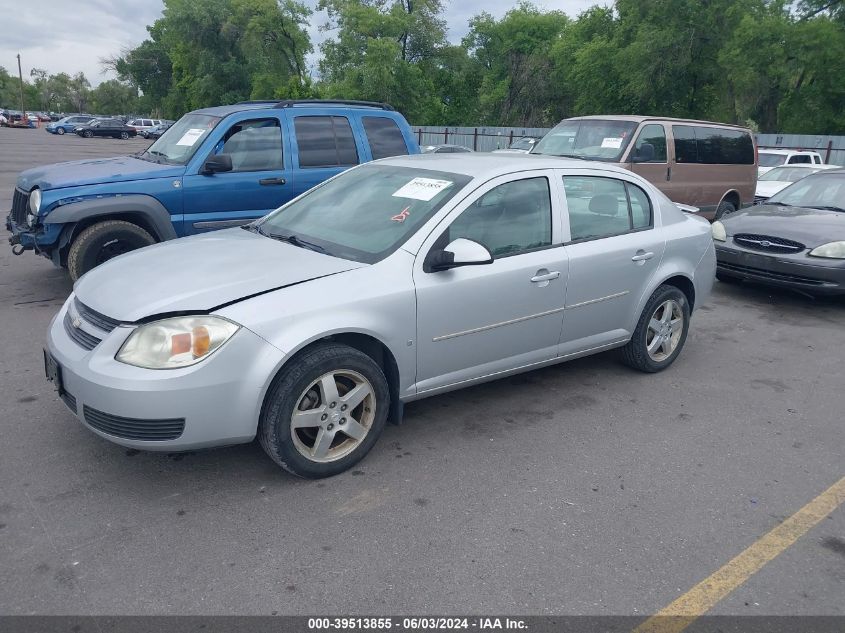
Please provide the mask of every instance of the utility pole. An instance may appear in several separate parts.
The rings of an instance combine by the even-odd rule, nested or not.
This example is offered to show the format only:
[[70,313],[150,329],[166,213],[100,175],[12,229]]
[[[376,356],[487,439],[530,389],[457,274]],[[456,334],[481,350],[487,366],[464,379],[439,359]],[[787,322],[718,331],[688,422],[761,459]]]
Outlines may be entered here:
[[20,54],[17,54],[17,59],[19,72],[20,92],[20,98],[22,117],[21,121],[23,122],[26,121],[26,113],[24,109],[24,93],[21,66]]

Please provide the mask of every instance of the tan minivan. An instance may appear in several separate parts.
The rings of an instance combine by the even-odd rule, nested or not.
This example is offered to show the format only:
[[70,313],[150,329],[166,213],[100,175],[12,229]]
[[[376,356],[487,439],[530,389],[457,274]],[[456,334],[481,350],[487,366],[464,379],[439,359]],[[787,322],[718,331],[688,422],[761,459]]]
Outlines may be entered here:
[[753,202],[757,177],[757,152],[753,137],[749,129],[738,126],[694,120],[638,116],[611,115],[566,118],[541,139],[534,147],[531,153],[563,156],[618,164],[642,176],[658,187],[674,202],[699,207],[701,216],[711,220]]

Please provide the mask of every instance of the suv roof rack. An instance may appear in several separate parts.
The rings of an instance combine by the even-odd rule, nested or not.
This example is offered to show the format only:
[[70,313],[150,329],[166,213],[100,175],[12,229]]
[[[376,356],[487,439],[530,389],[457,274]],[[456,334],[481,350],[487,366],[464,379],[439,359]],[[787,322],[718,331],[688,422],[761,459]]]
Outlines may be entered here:
[[262,104],[275,107],[282,108],[292,107],[298,105],[340,105],[359,106],[376,108],[393,112],[394,108],[388,104],[374,101],[354,100],[339,100],[331,99],[327,100],[319,99],[299,99],[297,100],[254,100],[238,102],[239,105]]

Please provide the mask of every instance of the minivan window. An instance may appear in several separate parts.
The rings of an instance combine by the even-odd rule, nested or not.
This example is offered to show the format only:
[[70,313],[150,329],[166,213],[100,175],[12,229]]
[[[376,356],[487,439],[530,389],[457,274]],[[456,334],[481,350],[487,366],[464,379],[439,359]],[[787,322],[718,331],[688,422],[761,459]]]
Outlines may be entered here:
[[754,152],[753,143],[749,134],[740,130],[699,126],[672,125],[675,141],[676,163],[722,164],[754,164]]
[[396,122],[390,118],[382,117],[364,116],[362,121],[371,151],[373,161],[374,160],[392,156],[408,154],[408,148]]
[[204,140],[220,121],[220,117],[201,114],[186,114],[171,127],[143,153],[138,156],[149,161],[185,165],[193,156]]
[[294,124],[299,156],[299,167],[324,167],[351,166],[359,163],[359,159],[352,130],[348,119],[342,116],[297,116],[294,120]]
[[636,154],[643,143],[650,143],[654,148],[654,158],[650,162],[665,163],[667,160],[666,137],[664,127],[660,124],[650,124],[644,126],[641,131],[636,142],[632,156]]
[[599,161],[618,162],[625,151],[637,126],[637,122],[622,120],[608,120],[584,119],[582,120],[565,120],[550,131],[535,145],[531,153],[552,155]]

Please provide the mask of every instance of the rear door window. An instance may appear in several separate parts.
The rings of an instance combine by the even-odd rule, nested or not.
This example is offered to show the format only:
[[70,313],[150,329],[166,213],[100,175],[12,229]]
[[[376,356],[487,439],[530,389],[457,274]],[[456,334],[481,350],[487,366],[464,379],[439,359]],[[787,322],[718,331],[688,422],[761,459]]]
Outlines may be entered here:
[[408,149],[404,138],[398,126],[394,120],[384,117],[364,116],[362,120],[372,156],[374,160],[387,157],[408,154]]
[[695,126],[683,126],[677,125],[672,127],[675,139],[676,161],[680,163],[725,164],[754,164],[754,151],[753,144],[750,134],[741,130]]
[[698,151],[696,141],[694,128],[687,126],[672,126],[672,130],[674,138],[675,159],[677,163],[698,163]]
[[652,206],[646,193],[636,185],[612,178],[585,176],[565,176],[563,180],[567,203],[571,241],[583,241],[614,236],[642,229],[646,229],[652,227]]
[[348,118],[341,116],[299,116],[294,119],[295,136],[298,148],[300,167],[326,167],[351,166],[360,163],[353,133]]

